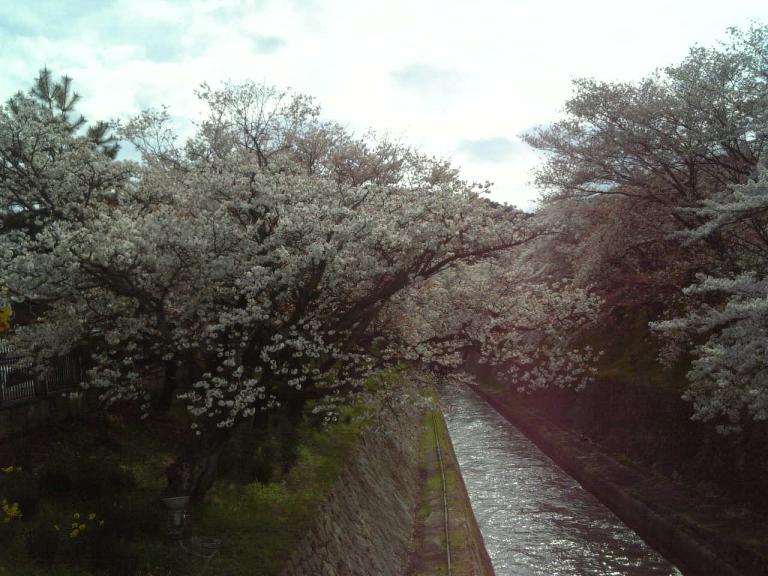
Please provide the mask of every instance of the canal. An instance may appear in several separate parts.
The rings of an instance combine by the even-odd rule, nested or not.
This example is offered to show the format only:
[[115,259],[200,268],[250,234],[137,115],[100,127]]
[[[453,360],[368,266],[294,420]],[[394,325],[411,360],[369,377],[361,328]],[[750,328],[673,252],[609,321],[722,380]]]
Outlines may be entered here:
[[463,386],[446,384],[440,391],[440,402],[473,509],[497,576],[626,576],[679,576],[680,572],[650,547],[636,534],[470,389]]

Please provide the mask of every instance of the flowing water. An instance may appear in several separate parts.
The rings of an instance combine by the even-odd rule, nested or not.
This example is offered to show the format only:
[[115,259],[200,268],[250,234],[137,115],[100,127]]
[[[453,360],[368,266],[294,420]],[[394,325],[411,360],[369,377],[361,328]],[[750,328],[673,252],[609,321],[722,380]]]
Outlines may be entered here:
[[579,576],[583,575],[608,576],[679,576],[677,569],[647,545],[628,527],[470,389],[462,386],[448,385],[441,390],[440,401],[471,503],[497,576]]

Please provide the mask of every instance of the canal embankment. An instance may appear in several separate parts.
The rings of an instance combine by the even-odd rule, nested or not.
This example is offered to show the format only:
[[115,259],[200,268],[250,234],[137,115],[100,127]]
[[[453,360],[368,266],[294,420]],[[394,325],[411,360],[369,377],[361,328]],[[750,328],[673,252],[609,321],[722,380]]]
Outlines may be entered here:
[[419,466],[419,494],[411,556],[405,574],[409,576],[439,576],[450,574],[457,576],[494,576],[494,570],[471,506],[467,491],[442,413],[437,409],[425,415],[420,445]]
[[[317,512],[313,524],[281,572],[281,576],[442,576],[448,574],[446,544],[450,544],[451,576],[494,576],[493,569],[482,541],[442,416],[422,397],[434,395],[430,383],[421,382],[408,392],[414,400],[380,412],[377,418],[362,430],[356,447],[334,487]],[[445,517],[446,507],[448,512],[447,539]]]
[[687,575],[744,575],[755,576],[768,574],[768,541],[765,537],[768,527],[757,517],[733,517],[715,503],[704,501],[687,492],[684,487],[658,473],[635,465],[630,461],[620,461],[586,436],[559,426],[530,405],[515,402],[502,386],[486,383],[474,388],[478,394],[583,486],[593,494],[654,548],[675,564]]

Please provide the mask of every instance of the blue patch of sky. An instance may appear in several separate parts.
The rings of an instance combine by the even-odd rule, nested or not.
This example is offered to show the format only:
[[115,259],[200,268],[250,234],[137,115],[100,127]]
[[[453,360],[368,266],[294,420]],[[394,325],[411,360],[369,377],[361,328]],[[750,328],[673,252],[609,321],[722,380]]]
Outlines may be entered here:
[[525,149],[525,145],[521,142],[502,137],[494,137],[492,138],[469,140],[463,140],[459,143],[458,152],[468,159],[477,162],[501,162],[506,161]]
[[16,2],[14,8],[0,12],[0,26],[13,36],[44,36],[51,39],[63,38],[69,36],[83,32],[80,26],[84,21],[97,17],[110,11],[116,2],[108,0],[74,0],[70,1],[52,0],[39,0],[33,3]]

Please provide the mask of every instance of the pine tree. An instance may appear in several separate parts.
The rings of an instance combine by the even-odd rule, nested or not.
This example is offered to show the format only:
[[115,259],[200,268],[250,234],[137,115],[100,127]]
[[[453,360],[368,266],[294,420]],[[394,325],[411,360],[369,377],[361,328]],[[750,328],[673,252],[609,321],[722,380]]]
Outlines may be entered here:
[[48,68],[42,68],[28,92],[19,91],[0,107],[0,236],[14,230],[25,230],[31,233],[41,230],[49,220],[60,217],[62,207],[73,202],[85,206],[91,202],[95,195],[114,192],[124,180],[127,168],[115,160],[119,147],[108,122],[99,122],[89,126],[84,116],[75,111],[81,96],[73,90],[72,79],[65,75],[55,81]]
[[[26,98],[35,101],[48,116],[53,120],[62,122],[73,137],[87,125],[87,119],[74,110],[81,99],[81,95],[72,89],[72,78],[66,75],[61,76],[58,81],[54,81],[52,73],[47,67],[43,67],[26,95],[20,91],[6,103],[10,111],[15,114],[19,114],[20,104]],[[110,158],[115,159],[120,148],[116,138],[110,131],[109,122],[99,121],[86,128],[85,137],[91,142],[103,153]]]

